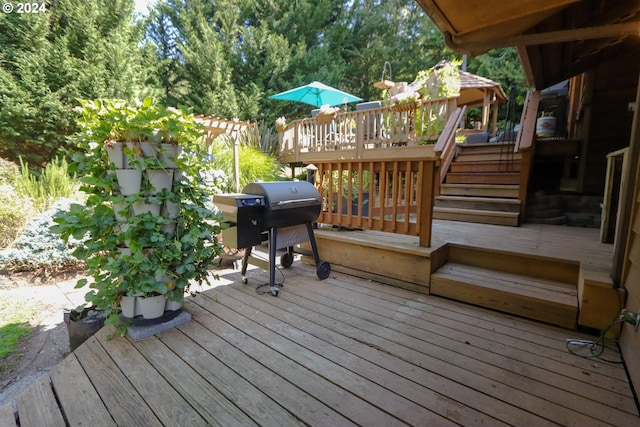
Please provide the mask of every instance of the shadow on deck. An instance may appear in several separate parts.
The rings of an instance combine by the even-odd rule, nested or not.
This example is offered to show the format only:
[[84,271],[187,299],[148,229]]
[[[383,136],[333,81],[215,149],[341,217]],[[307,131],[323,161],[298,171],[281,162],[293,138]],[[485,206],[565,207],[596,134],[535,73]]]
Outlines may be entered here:
[[[526,425],[638,425],[638,412],[623,365],[586,359],[570,354],[565,347],[566,338],[593,339],[587,335],[335,272],[326,281],[318,281],[313,267],[296,261],[284,274],[286,283],[278,298],[256,293],[256,286],[268,280],[268,273],[259,269],[249,271],[249,285],[243,285],[237,272],[221,278],[220,285],[186,301],[185,309],[193,315],[193,321],[155,337],[135,342],[121,336],[108,340],[109,328],[104,328],[23,393],[16,402],[20,425],[268,425],[369,426],[412,425]],[[0,425],[11,425],[14,414],[6,407],[0,410]]]

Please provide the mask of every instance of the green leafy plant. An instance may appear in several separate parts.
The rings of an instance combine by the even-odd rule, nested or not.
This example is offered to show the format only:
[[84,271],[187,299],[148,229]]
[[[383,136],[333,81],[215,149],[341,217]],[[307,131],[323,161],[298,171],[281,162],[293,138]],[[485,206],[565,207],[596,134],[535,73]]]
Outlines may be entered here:
[[70,173],[66,159],[62,158],[56,156],[38,175],[30,171],[28,166],[20,157],[20,173],[16,178],[15,184],[17,193],[22,196],[30,198],[37,210],[42,211],[49,209],[55,201],[65,198],[73,197],[79,187],[75,175]]
[[2,184],[0,187],[0,247],[5,247],[11,243],[19,234],[29,219],[36,215],[36,210],[31,199],[24,196],[18,195],[14,187],[9,184]]
[[[85,204],[72,204],[69,209],[57,215],[52,230],[68,242],[71,237],[84,243],[73,251],[74,256],[85,261],[91,280],[81,279],[76,287],[89,287],[86,300],[98,309],[104,310],[105,324],[116,324],[123,333],[128,325],[121,322],[118,314],[121,298],[126,295],[162,295],[166,298],[178,299],[195,283],[209,283],[208,266],[221,251],[217,238],[221,230],[218,216],[206,206],[209,198],[206,180],[210,166],[206,154],[199,150],[201,134],[195,120],[183,111],[156,106],[146,100],[141,103],[123,104],[119,101],[83,101],[84,108],[79,111],[85,137],[71,167],[82,176],[81,190],[88,195]],[[176,170],[171,190],[153,191],[149,182],[143,181],[140,193],[125,196],[120,193],[113,166],[105,153],[104,144],[116,135],[124,135],[128,132],[114,106],[125,109],[125,115],[139,121],[134,128],[145,129],[136,135],[159,135],[161,126],[171,127],[171,136],[165,137],[181,147],[181,154],[175,158]],[[163,162],[140,151],[135,142],[125,154],[129,159],[128,168],[142,171],[166,166]],[[140,202],[167,207],[171,202],[177,210],[173,214],[155,215],[149,213],[129,214],[136,203]]]
[[[276,156],[265,153],[259,148],[259,142],[247,136],[240,138],[238,150],[240,177],[240,190],[249,183],[257,181],[272,181],[281,179],[281,166]],[[212,167],[222,171],[227,178],[223,185],[222,190],[228,192],[235,192],[233,149],[234,140],[230,136],[223,134],[214,141],[209,150],[213,158]]]

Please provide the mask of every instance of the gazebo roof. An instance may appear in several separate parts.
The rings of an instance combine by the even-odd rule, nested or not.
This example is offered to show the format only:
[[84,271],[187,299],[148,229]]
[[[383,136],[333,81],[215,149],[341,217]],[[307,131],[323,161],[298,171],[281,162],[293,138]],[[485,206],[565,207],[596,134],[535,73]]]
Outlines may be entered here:
[[482,106],[485,98],[485,92],[489,92],[489,98],[491,103],[498,103],[505,102],[507,98],[504,91],[499,83],[483,77],[464,71],[459,71],[460,79],[460,96],[458,99],[458,105],[465,105],[470,108]]

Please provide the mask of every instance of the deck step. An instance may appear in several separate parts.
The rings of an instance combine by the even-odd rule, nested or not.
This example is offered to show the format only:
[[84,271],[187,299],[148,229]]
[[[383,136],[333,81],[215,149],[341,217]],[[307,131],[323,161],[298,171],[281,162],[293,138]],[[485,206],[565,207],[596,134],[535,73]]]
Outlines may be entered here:
[[572,284],[535,277],[453,262],[448,262],[431,275],[430,293],[437,295],[501,311],[535,320],[569,328],[575,328],[578,310],[577,290],[576,284]]
[[478,153],[489,153],[514,152],[514,145],[513,141],[508,143],[463,143],[456,145],[460,151]]
[[433,209],[433,218],[437,219],[478,223],[511,226],[518,226],[519,220],[519,212],[508,212],[488,210],[439,207],[435,206]]
[[456,159],[457,162],[465,162],[488,161],[494,161],[498,160],[505,161],[517,161],[522,159],[522,153],[475,153],[471,152],[471,153],[462,151],[464,152],[458,152]]
[[452,208],[462,209],[481,210],[512,212],[520,212],[520,203],[519,199],[509,198],[479,197],[467,196],[450,196],[442,195],[435,198],[435,207]]
[[483,184],[457,184],[443,183],[440,190],[440,194],[444,195],[459,196],[484,197],[515,198],[519,198],[519,185],[514,185],[506,184],[501,185]]
[[500,173],[505,172],[520,172],[521,168],[521,161],[519,160],[502,161],[498,160],[493,160],[489,161],[456,161],[451,164],[450,168],[450,172],[457,173],[465,173],[498,172]]
[[520,172],[498,172],[476,173],[452,173],[450,172],[446,174],[445,183],[472,184],[510,184],[515,185],[520,183]]

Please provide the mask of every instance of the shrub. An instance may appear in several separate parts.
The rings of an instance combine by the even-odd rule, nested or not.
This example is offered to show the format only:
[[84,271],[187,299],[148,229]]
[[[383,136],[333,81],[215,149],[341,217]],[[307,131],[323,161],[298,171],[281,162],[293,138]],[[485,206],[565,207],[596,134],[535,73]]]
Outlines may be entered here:
[[14,187],[9,184],[2,184],[0,187],[0,247],[4,248],[14,241],[29,219],[35,216],[36,212],[32,202],[30,198],[17,195]]
[[31,198],[35,206],[39,211],[43,211],[47,209],[60,198],[68,198],[73,196],[77,191],[78,186],[74,176],[69,175],[68,165],[65,159],[56,157],[54,160],[48,163],[42,172],[39,177],[32,173],[29,169],[27,164],[20,159],[20,173],[16,181],[16,189],[20,195]]
[[[272,181],[280,179],[281,167],[277,157],[264,153],[254,145],[240,143],[238,151],[239,157],[240,180],[240,190],[249,183],[259,181]],[[226,180],[223,184],[223,190],[226,192],[235,192],[233,149],[232,150],[233,140],[229,137],[225,135],[216,139],[210,147],[210,152],[213,157],[213,168],[222,171]]]
[[38,270],[45,274],[78,266],[80,262],[71,254],[73,249],[81,243],[76,240],[71,239],[68,247],[58,236],[50,231],[50,227],[54,225],[53,217],[58,212],[68,209],[73,200],[67,199],[61,199],[54,204],[52,208],[42,213],[27,223],[25,230],[13,243],[10,247],[0,251],[0,270],[13,271],[29,271]]
[[10,161],[0,158],[0,184],[9,184],[13,185],[19,173],[19,169],[17,165]]

